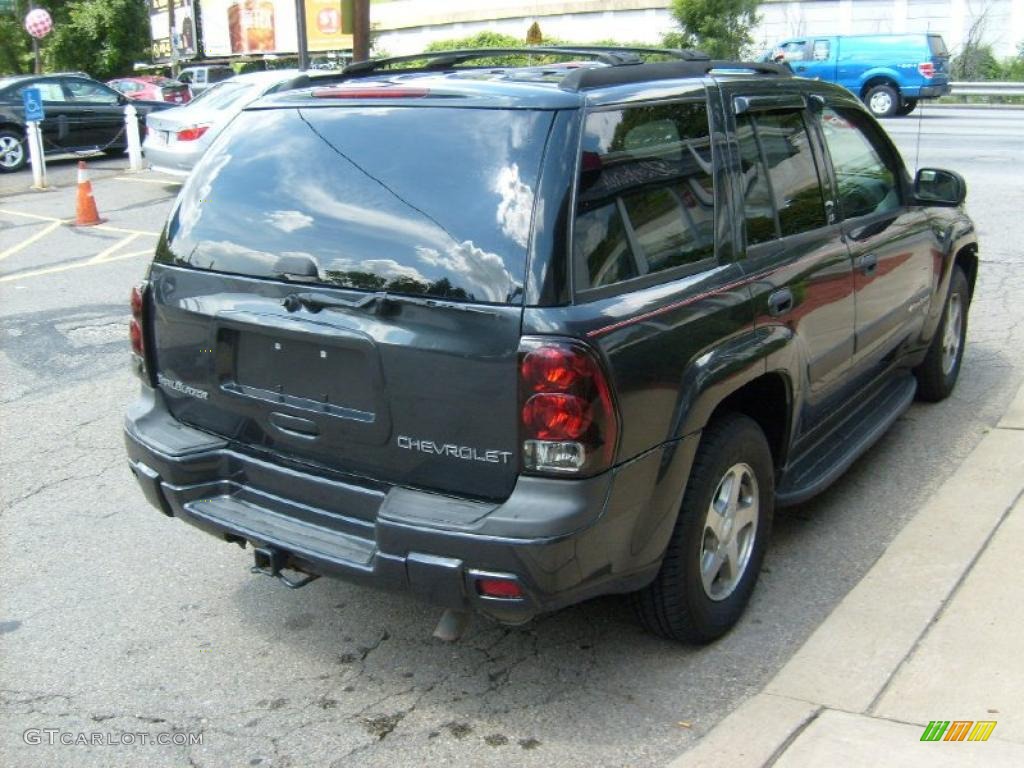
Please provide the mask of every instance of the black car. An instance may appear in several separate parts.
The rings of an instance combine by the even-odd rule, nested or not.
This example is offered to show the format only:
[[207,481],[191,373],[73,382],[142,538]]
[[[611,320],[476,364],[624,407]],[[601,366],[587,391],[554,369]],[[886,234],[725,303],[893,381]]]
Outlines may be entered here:
[[633,593],[640,618],[653,632],[684,641],[710,642],[736,623],[755,586],[776,506],[800,503],[828,486],[918,398],[941,401],[957,382],[978,265],[976,231],[962,209],[966,186],[956,173],[924,168],[911,180],[893,143],[853,95],[839,86],[792,77],[777,65],[712,61],[696,52],[668,52],[674,61],[642,61],[633,51],[556,51],[572,61],[524,67],[473,67],[474,59],[494,52],[453,52],[350,66],[343,82],[269,96],[241,113],[196,167],[172,210],[146,281],[132,293],[131,341],[143,386],[124,423],[130,466],[153,506],[230,542],[254,547],[257,569],[297,586],[322,573],[409,591],[463,616],[472,610],[510,624],[604,593]]
[[[76,72],[38,76],[16,76],[0,78],[0,173],[20,170],[28,161],[28,149],[25,142],[26,132],[22,94],[25,88],[34,87],[40,89],[45,113],[42,128],[44,150],[46,154],[98,150],[114,154],[122,153],[127,146],[124,130],[124,105],[130,102],[126,97],[104,84]],[[166,102],[132,101],[138,111],[141,136],[145,126],[144,117],[148,112],[173,106]]]

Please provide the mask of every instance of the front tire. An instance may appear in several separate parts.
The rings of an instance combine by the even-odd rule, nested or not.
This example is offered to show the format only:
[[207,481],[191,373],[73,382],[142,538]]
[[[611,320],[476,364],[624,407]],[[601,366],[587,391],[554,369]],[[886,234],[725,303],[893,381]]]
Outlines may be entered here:
[[774,467],[770,449],[763,432],[754,420],[738,414],[726,414],[713,420],[705,429],[693,465],[678,518],[658,575],[649,586],[634,595],[634,605],[641,623],[653,633],[669,639],[696,644],[708,643],[722,636],[736,624],[749,601],[762,564],[771,527],[774,501]]
[[5,173],[18,171],[26,165],[28,153],[26,141],[23,135],[17,132],[5,129],[0,131],[0,172]]
[[914,372],[918,380],[917,394],[920,399],[929,402],[936,402],[946,399],[955,387],[961,367],[965,345],[970,297],[969,285],[961,267],[954,266],[942,319],[931,342],[926,358]]
[[870,112],[877,118],[887,118],[896,115],[901,103],[900,95],[894,87],[885,84],[872,87],[866,94],[864,100]]

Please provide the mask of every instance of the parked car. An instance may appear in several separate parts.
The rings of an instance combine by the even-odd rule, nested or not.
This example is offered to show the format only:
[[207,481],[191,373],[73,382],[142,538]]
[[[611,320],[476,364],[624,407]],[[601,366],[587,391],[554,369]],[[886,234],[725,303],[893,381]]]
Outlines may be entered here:
[[180,71],[177,79],[181,82],[189,85],[194,95],[201,93],[218,83],[231,78],[235,76],[235,72],[229,65],[201,65],[188,67]]
[[140,77],[122,78],[108,81],[108,85],[133,100],[139,100],[164,101],[176,104],[185,104],[192,100],[192,96],[189,86],[181,82],[161,76],[138,76]]
[[951,93],[949,77],[949,53],[940,34],[923,34],[895,35],[821,36],[806,36],[785,40],[777,46],[772,54],[773,59],[787,62],[797,75],[841,84],[861,98],[876,117],[904,116],[910,113],[921,99],[935,98]]
[[265,94],[309,82],[309,76],[299,70],[291,69],[249,73],[237,76],[216,85],[197,96],[187,105],[162,111],[147,121],[147,131],[143,146],[147,161],[155,170],[186,176],[223,129],[242,109]]
[[942,401],[957,384],[978,265],[975,229],[963,209],[966,183],[950,170],[922,169],[912,179],[888,135],[847,89],[793,76],[780,65],[715,62],[688,51],[657,64],[599,50],[584,67],[471,68],[477,53],[428,53],[437,70],[403,69],[404,59],[352,65],[345,82],[279,93],[250,105],[232,122],[181,189],[146,279],[132,294],[131,340],[142,391],[124,420],[129,464],[151,504],[228,542],[253,546],[257,568],[297,586],[322,573],[413,593],[459,614],[474,610],[509,625],[603,593],[633,593],[640,619],[652,632],[683,641],[710,642],[738,621],[759,576],[775,507],[803,502],[829,486],[919,398]]
[[[13,172],[23,167],[28,160],[22,92],[26,87],[40,88],[45,114],[41,125],[45,153],[50,154],[96,150],[114,154],[122,153],[128,145],[124,135],[124,105],[129,102],[126,97],[104,84],[75,73],[65,74],[12,76],[0,79],[0,172]],[[142,131],[144,117],[150,112],[168,106],[163,102],[135,101]]]

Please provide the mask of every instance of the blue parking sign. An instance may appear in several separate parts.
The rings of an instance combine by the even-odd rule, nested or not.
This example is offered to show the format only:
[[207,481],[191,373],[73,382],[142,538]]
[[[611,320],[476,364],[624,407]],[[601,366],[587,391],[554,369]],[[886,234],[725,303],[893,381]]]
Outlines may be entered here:
[[35,87],[25,88],[22,94],[25,112],[25,121],[42,121],[45,117],[42,99],[40,89]]

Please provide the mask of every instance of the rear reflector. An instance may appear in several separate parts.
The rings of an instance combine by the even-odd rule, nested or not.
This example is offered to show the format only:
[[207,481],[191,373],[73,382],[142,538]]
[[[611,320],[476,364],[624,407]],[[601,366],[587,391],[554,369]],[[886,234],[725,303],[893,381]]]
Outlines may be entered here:
[[429,89],[392,86],[366,87],[342,87],[324,88],[316,89],[311,94],[316,98],[351,99],[400,98],[421,98],[429,95]]
[[524,596],[523,591],[518,582],[513,579],[508,579],[488,577],[476,579],[476,587],[478,592],[481,596],[503,599],[520,599]]
[[924,77],[930,79],[934,76],[935,72],[934,64],[931,62],[924,62],[918,64],[917,68],[920,74]]
[[203,136],[211,126],[207,125],[200,125],[178,131],[176,136],[178,141],[191,141],[196,140]]

